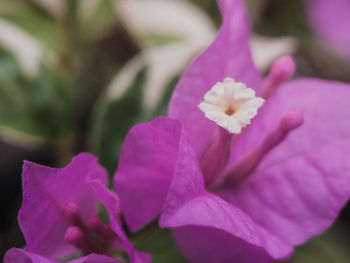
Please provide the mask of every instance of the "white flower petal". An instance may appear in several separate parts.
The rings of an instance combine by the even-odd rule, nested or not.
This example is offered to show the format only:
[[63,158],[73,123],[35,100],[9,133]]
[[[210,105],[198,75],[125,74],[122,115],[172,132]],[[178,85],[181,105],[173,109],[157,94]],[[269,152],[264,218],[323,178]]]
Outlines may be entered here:
[[204,101],[199,104],[199,107],[204,113],[207,118],[213,121],[218,125],[228,130],[229,132],[238,134],[246,125],[250,124],[252,118],[256,116],[258,110],[264,102],[264,99],[255,96],[255,92],[252,88],[247,88],[242,82],[234,82],[234,80],[230,78],[226,78],[222,83],[218,82],[215,86],[204,95]]

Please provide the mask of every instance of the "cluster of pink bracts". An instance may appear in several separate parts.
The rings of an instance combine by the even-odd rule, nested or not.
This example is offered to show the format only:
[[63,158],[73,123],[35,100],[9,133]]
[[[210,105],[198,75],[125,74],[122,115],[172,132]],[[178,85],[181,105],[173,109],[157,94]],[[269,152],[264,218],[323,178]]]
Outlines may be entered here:
[[[296,68],[291,57],[280,58],[272,67],[267,77],[263,79],[252,62],[249,44],[250,30],[242,0],[218,0],[224,21],[214,42],[193,61],[180,80],[171,99],[168,117],[160,117],[148,123],[137,125],[131,129],[124,142],[117,172],[114,177],[115,192],[109,190],[106,172],[91,154],[80,154],[64,169],[54,169],[27,162],[23,166],[23,203],[18,219],[27,243],[26,250],[13,248],[5,255],[5,263],[52,263],[78,252],[85,256],[68,262],[75,263],[114,263],[122,261],[112,256],[124,250],[132,263],[151,262],[151,255],[134,250],[121,225],[120,214],[124,216],[127,225],[132,232],[136,232],[154,220],[159,219],[160,228],[171,228],[178,248],[193,262],[237,262],[241,263],[282,261],[292,255],[293,247],[322,232],[331,225],[350,195],[350,105],[350,85],[316,79],[300,79],[287,82]],[[205,117],[198,107],[206,92],[218,82],[227,77],[243,82],[266,101],[253,121],[238,135],[230,134]],[[104,224],[97,216],[97,206],[101,202],[109,213],[109,225]]]

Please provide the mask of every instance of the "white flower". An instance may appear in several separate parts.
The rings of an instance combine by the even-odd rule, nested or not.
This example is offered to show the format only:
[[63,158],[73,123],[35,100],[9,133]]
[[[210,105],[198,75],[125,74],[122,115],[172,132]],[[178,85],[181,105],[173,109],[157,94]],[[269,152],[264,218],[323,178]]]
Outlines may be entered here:
[[206,117],[227,130],[232,133],[238,134],[241,133],[242,128],[250,124],[251,119],[256,115],[258,110],[263,104],[265,100],[259,97],[255,97],[255,92],[252,88],[247,88],[246,85],[240,82],[236,82],[230,78],[226,78],[223,83],[219,82],[206,93],[204,97],[204,101],[199,104],[199,108],[203,111]]

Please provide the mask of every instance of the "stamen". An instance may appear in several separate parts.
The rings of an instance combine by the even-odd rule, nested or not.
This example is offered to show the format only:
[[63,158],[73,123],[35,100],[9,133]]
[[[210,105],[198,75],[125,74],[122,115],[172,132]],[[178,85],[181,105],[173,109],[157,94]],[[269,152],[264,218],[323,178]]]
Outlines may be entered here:
[[287,136],[291,131],[301,126],[303,122],[303,115],[300,111],[294,110],[290,110],[283,118],[275,129],[270,132],[258,148],[245,156],[225,175],[224,175],[222,180],[215,182],[214,188],[225,185],[231,185],[236,183],[240,180],[246,177],[254,171],[262,160],[271,150],[282,142]]
[[116,238],[116,236],[109,226],[102,223],[98,216],[93,216],[85,220],[83,220],[80,209],[77,204],[73,202],[69,202],[64,206],[63,211],[69,221],[70,225],[67,229],[64,237],[67,242],[74,246],[81,251],[84,255],[92,253],[107,254],[111,246],[111,242]]
[[64,205],[66,206],[63,207],[63,211],[65,215],[68,219],[70,223],[70,224],[79,226],[80,225],[82,224],[81,210],[77,204],[73,202],[70,202]]
[[296,66],[294,60],[289,56],[284,56],[274,62],[267,77],[264,79],[258,91],[258,96],[259,96],[265,99],[265,100],[272,96],[273,94],[281,84],[287,80],[294,74]]
[[92,216],[86,220],[86,228],[92,233],[99,238],[105,241],[107,241],[111,240],[115,238],[115,234],[114,233],[110,228],[111,227],[107,226],[101,222],[101,220],[96,216]]
[[210,89],[204,96],[204,101],[199,104],[199,107],[208,119],[215,122],[219,126],[231,133],[237,134],[241,133],[242,129],[249,124],[252,118],[256,115],[258,110],[264,102],[264,99],[256,97],[253,89],[246,87],[242,82],[236,82],[230,78],[226,78],[223,82],[219,82]]
[[200,160],[201,168],[203,172],[206,185],[210,184],[216,175],[220,173],[226,164],[229,158],[231,141],[232,139],[232,134],[228,133],[225,129],[219,127],[219,140],[215,142],[209,148],[204,154]]
[[93,244],[88,238],[86,234],[84,233],[82,229],[76,226],[70,226],[66,231],[65,236],[64,234],[64,239],[70,244],[82,251],[83,254],[86,255],[91,253],[96,252],[95,248]]

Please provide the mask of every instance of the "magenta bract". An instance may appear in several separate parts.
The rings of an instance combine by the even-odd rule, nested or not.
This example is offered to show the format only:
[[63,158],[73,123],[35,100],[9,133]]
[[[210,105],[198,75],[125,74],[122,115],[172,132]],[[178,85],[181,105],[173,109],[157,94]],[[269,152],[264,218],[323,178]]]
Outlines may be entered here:
[[[293,253],[293,247],[320,233],[330,226],[350,195],[350,164],[347,160],[350,153],[350,123],[346,121],[350,116],[350,85],[315,79],[299,79],[280,85],[293,73],[294,65],[290,58],[283,58],[275,63],[269,75],[263,80],[252,62],[249,46],[249,27],[243,3],[239,0],[218,0],[224,21],[214,42],[193,61],[180,80],[173,94],[169,108],[169,118],[160,117],[148,123],[137,125],[131,129],[123,146],[118,170],[115,176],[115,186],[120,196],[122,211],[131,230],[137,231],[159,215],[161,227],[172,227],[176,243],[188,258],[195,262],[271,262],[286,259]],[[198,106],[206,92],[218,81],[222,81],[226,76],[245,83],[267,100],[251,123],[241,134],[229,137],[213,122],[205,118]],[[214,166],[214,172],[208,172],[206,160],[219,161],[223,158],[226,164]],[[221,141],[230,137],[226,144]]]
[[350,37],[348,30],[350,23],[350,2],[346,0],[305,0],[307,7],[307,17],[311,26],[311,28],[314,32],[319,38],[336,52],[342,56],[346,56],[347,59],[350,59]]
[[[18,220],[27,244],[26,251],[19,249],[12,249],[7,252],[5,259],[5,263],[16,262],[31,262],[35,263],[48,262],[55,262],[63,259],[78,251],[87,256],[70,262],[116,262],[121,262],[108,256],[113,248],[125,249],[132,263],[150,262],[151,258],[146,254],[135,251],[122,229],[119,219],[119,200],[116,194],[107,188],[107,173],[97,162],[97,158],[90,154],[84,153],[75,157],[67,167],[60,169],[51,168],[28,162],[24,163],[22,176],[23,186],[23,202],[19,213]],[[97,216],[97,206],[100,201],[107,209],[110,216],[110,226],[103,224]]]

